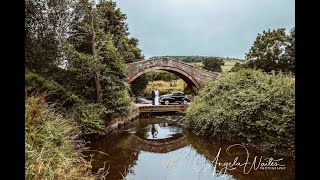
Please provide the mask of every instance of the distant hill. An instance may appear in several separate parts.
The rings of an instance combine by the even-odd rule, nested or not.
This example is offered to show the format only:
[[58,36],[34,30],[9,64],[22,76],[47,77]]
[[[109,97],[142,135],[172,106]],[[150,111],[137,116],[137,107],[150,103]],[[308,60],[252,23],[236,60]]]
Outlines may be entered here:
[[243,63],[245,62],[245,60],[236,58],[223,57],[213,56],[154,56],[157,57],[168,57],[173,58],[177,60],[182,61],[186,63],[199,63],[205,61],[207,58],[214,57],[225,60],[224,61],[226,66],[233,66],[236,62]]

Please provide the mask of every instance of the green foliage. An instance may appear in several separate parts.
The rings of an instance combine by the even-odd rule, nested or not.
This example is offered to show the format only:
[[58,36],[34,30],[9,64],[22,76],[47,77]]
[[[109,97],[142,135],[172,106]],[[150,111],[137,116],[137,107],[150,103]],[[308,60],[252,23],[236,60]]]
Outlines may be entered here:
[[76,122],[72,119],[68,119],[55,112],[53,108],[42,102],[42,98],[38,97],[26,97],[25,102],[25,171],[26,179],[94,179],[90,174],[90,162],[85,161],[82,156],[83,147],[82,142],[76,139],[78,134],[81,132]]
[[142,96],[144,95],[144,90],[147,86],[149,82],[149,77],[147,73],[145,74],[144,74],[140,76],[132,82],[131,83],[131,90],[132,96],[137,96],[135,97]]
[[[129,115],[132,110],[134,106],[133,99],[130,95],[128,91],[129,85],[127,84],[125,84],[125,88],[124,89],[120,88],[117,86],[111,86],[113,85],[108,86],[108,87],[107,91],[110,92],[105,94],[102,104],[109,109],[110,109],[111,112],[107,114],[106,115],[107,118],[116,117],[123,117]],[[111,81],[108,83],[112,84],[115,83]]]
[[[138,40],[134,38],[129,38],[128,28],[126,22],[126,15],[121,13],[120,9],[116,8],[116,3],[111,1],[101,1],[95,7],[93,3],[86,0],[75,1],[65,0],[57,2],[29,0],[26,3],[26,68],[31,71],[35,72],[48,80],[53,80],[59,83],[66,89],[80,96],[89,102],[95,102],[98,96],[97,91],[110,97],[116,98],[117,92],[113,93],[109,89],[124,91],[128,91],[128,87],[124,85],[126,81],[125,74],[125,61],[130,61],[143,58],[141,51],[138,47]],[[111,84],[115,87],[104,89],[104,84],[108,86]],[[61,64],[65,64],[65,69],[59,68]],[[131,103],[122,103],[122,105],[128,106]],[[94,41],[92,41],[93,35],[95,35]],[[51,101],[49,96],[47,101]],[[114,80],[115,83],[109,83]],[[100,84],[102,88],[97,87]]]
[[26,0],[25,5],[25,61],[26,69],[34,72],[42,74],[46,73],[55,67],[63,63],[63,51],[62,46],[64,39],[64,35],[67,31],[67,28],[69,24],[68,18],[71,14],[70,10],[73,0],[61,0],[57,1],[45,0],[40,1],[38,0]]
[[[70,63],[68,68],[75,69],[78,73],[78,78],[80,82],[77,91],[84,91],[80,94],[93,94],[98,90],[102,95],[101,102],[106,108],[111,110],[113,112],[105,115],[108,117],[124,116],[129,114],[132,108],[131,103],[132,99],[128,96],[129,88],[126,82],[125,70],[126,66],[124,60],[127,56],[125,58],[124,54],[130,54],[129,49],[121,50],[120,46],[124,45],[124,40],[128,36],[126,24],[124,23],[125,15],[120,12],[119,9],[115,9],[115,3],[110,1],[102,1],[94,8],[90,3],[83,1],[82,3],[91,6],[91,10],[82,11],[80,3],[78,9],[79,13],[83,18],[74,21],[75,26],[73,34],[69,40],[72,45],[70,48]],[[93,33],[98,37],[95,40],[96,49],[94,52],[92,41],[87,41],[92,37]],[[138,41],[133,39],[130,42],[137,45]],[[92,30],[92,23],[94,24],[94,30]],[[101,88],[98,87],[97,83],[99,83]],[[95,98],[98,96],[90,96]],[[87,46],[91,47],[88,50]],[[89,26],[91,29],[86,28]],[[86,84],[85,88],[82,87]],[[85,97],[90,97],[86,95]]]
[[[65,90],[65,88],[56,82],[47,80],[33,73],[29,72],[25,75],[26,89],[27,94],[43,94],[44,92],[43,99],[46,101],[52,103],[52,102],[64,108],[64,113],[68,113],[71,118],[75,118],[79,124],[81,128],[82,137],[92,137],[102,135],[104,134],[104,119],[111,116],[114,112],[111,110],[107,111],[107,107],[97,104],[88,103],[83,100],[69,91]],[[118,109],[122,112],[125,112],[125,109]],[[116,109],[115,107],[112,108]]]
[[104,22],[103,20],[102,28],[106,34],[107,33],[114,35],[113,36],[112,41],[115,46],[118,50],[118,51],[123,58],[125,62],[132,62],[136,60],[137,59],[143,59],[143,56],[140,49],[138,47],[138,39],[134,38],[129,38],[128,36],[129,34],[127,25],[125,21],[127,17],[126,16],[126,15],[121,12],[119,8],[116,8],[116,2],[115,2],[103,0],[97,4],[97,9],[102,19],[106,20]]
[[[25,7],[26,22],[25,31],[26,71],[25,84],[26,94],[40,94],[46,102],[57,104],[61,113],[77,119],[71,123],[77,123],[73,127],[81,137],[93,137],[104,134],[104,123],[106,119],[115,117],[128,115],[133,107],[133,101],[129,94],[129,88],[126,77],[126,62],[130,62],[144,58],[138,46],[138,40],[129,36],[126,20],[126,15],[121,13],[120,9],[116,7],[116,3],[111,1],[101,1],[95,6],[94,2],[86,0],[61,0],[57,1],[45,0],[27,0]],[[29,146],[27,160],[26,168],[28,173],[28,179],[50,179],[88,179],[83,173],[77,172],[68,161],[75,161],[80,155],[75,153],[71,158],[68,153],[69,144],[64,148],[59,148],[59,144],[69,142],[71,136],[69,132],[73,130],[63,118],[59,116],[55,117],[51,111],[41,107],[40,112],[45,111],[39,120],[39,126],[32,124],[36,129],[26,131],[26,137],[31,138],[27,143],[43,143],[36,151],[33,144]],[[26,119],[28,126],[36,118]],[[57,138],[58,144],[54,144],[53,140]],[[54,118],[62,119],[53,122]],[[76,174],[72,176],[69,170]],[[64,165],[61,160],[66,161]]]
[[230,71],[232,72],[236,72],[240,70],[242,67],[242,65],[241,64],[237,62],[231,69]]
[[237,62],[231,69],[230,71],[232,72],[236,72],[242,69],[257,69],[257,67],[255,61],[251,60],[249,60],[245,63],[241,63],[243,64]]
[[47,102],[52,102],[56,103],[60,106],[66,108],[67,108],[71,107],[80,102],[80,101],[79,97],[68,91],[62,86],[54,81],[50,81],[36,74],[31,72],[27,72],[25,75],[25,81],[26,93],[29,94],[45,93],[46,98],[45,98]]
[[212,57],[213,58],[207,58],[203,63],[203,68],[211,71],[222,72],[221,66],[225,65],[224,64],[224,61],[221,59],[216,58]]
[[295,114],[295,85],[294,80],[290,77],[282,75],[276,76],[267,75],[259,71],[251,70],[248,69],[224,75],[219,79],[211,82],[199,91],[192,104],[186,111],[186,123],[187,127],[197,134],[212,138],[224,140],[235,141],[248,142],[259,145],[268,149],[276,148],[289,150],[294,154]]
[[280,65],[278,66],[282,67],[281,70],[287,72],[287,71],[294,72],[295,72],[295,28],[294,28],[290,30],[290,34],[287,37],[287,45],[285,49],[285,53],[279,63]]
[[91,138],[100,136],[105,134],[104,129],[105,125],[104,124],[104,119],[107,113],[111,113],[107,110],[107,108],[101,105],[92,103],[91,104],[85,103],[87,104],[81,104],[72,108],[72,115],[77,121],[81,129],[81,136],[84,138]]
[[284,27],[279,29],[264,31],[263,30],[263,34],[258,34],[256,39],[249,51],[246,55],[246,59],[250,60],[254,60],[254,66],[259,69],[269,72],[272,70],[275,70],[287,72],[295,72],[295,28],[293,28],[289,34],[286,34]]

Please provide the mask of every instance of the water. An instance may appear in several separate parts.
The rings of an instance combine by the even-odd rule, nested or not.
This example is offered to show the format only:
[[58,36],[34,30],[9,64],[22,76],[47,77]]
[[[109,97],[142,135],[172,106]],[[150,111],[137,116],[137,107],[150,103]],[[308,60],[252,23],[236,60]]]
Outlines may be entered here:
[[199,179],[203,180],[216,179],[238,179],[245,180],[268,179],[276,180],[295,179],[294,167],[295,163],[293,158],[271,153],[262,152],[251,147],[229,143],[218,143],[199,137],[185,129],[181,120],[182,116],[154,116],[147,118],[142,118],[120,129],[119,132],[94,140],[88,145],[92,151],[85,152],[88,155],[92,154],[92,159],[93,173],[105,165],[108,172],[106,179],[116,180],[125,178],[129,180],[133,179],[138,180],[142,180],[146,179],[153,180],[192,180]]

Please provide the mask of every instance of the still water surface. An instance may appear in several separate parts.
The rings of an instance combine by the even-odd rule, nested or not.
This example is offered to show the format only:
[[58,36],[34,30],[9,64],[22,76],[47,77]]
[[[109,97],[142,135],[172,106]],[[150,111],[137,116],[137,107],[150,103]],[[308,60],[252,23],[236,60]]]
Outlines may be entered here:
[[115,180],[125,178],[129,180],[133,179],[138,180],[195,180],[199,179],[206,180],[214,179],[223,180],[233,179],[248,180],[264,179],[269,180],[278,180],[295,179],[294,167],[295,163],[293,158],[275,154],[266,153],[247,146],[228,143],[219,143],[199,137],[185,129],[181,120],[182,116],[170,115],[164,116],[152,116],[148,118],[142,118],[122,128],[117,132],[104,137],[99,138],[93,141],[88,145],[92,151],[86,152],[86,156],[92,154],[92,164],[94,172],[105,165],[108,172],[106,179]]

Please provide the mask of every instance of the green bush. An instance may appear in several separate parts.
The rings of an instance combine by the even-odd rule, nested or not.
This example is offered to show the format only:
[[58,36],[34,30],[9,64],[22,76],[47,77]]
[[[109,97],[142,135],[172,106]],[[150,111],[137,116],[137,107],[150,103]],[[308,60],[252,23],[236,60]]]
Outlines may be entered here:
[[89,138],[98,137],[96,136],[104,135],[104,126],[105,128],[104,122],[105,114],[107,113],[107,109],[103,106],[98,104],[86,104],[82,103],[72,109],[72,115],[77,121],[81,129],[81,136],[84,138]]
[[80,130],[75,120],[66,118],[60,114],[56,113],[52,107],[43,102],[42,97],[26,97],[25,102],[25,171],[26,179],[92,179],[90,162],[86,162],[83,158],[82,152],[84,149],[83,142],[77,138]]
[[67,108],[71,107],[80,102],[80,101],[79,97],[68,91],[62,86],[56,82],[48,80],[36,74],[31,72],[27,72],[25,75],[25,81],[26,93],[29,94],[45,93],[46,101],[49,102],[56,103],[63,107]]
[[107,112],[106,110],[105,118],[110,119],[116,117],[124,117],[130,114],[132,111],[134,107],[134,101],[132,97],[131,98],[128,90],[130,85],[126,84],[124,88],[120,88],[116,86],[113,89],[110,85],[108,88],[109,88],[104,95],[102,103],[108,110]]
[[25,79],[25,83],[27,94],[41,94],[44,100],[49,103],[54,103],[60,105],[57,107],[63,107],[65,111],[63,111],[68,117],[76,119],[81,131],[81,137],[86,138],[93,138],[105,134],[104,130],[105,126],[104,121],[109,118],[128,115],[132,111],[133,107],[132,101],[127,91],[114,91],[117,95],[115,96],[119,98],[105,98],[103,104],[89,103],[82,98],[82,99],[67,90],[57,82],[48,80],[38,75],[31,72],[27,72]]
[[295,83],[293,77],[281,75],[275,76],[267,75],[259,71],[245,69],[237,72],[224,75],[219,79],[211,82],[199,91],[192,104],[186,111],[186,125],[194,132],[200,135],[221,140],[239,141],[259,145],[266,149],[270,149],[274,148],[278,149],[287,150],[294,154],[295,114]]

